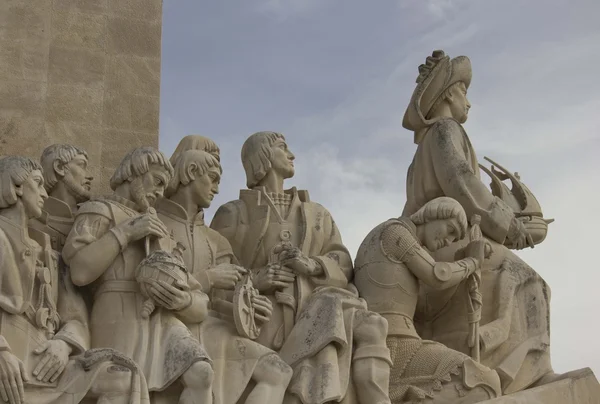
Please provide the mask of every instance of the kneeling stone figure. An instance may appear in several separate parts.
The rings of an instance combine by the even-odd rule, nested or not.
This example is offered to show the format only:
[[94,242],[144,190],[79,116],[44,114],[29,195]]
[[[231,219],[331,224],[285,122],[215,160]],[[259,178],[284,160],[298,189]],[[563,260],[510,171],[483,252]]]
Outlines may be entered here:
[[464,249],[465,258],[452,263],[436,262],[424,248],[434,251],[464,237],[467,229],[466,215],[459,203],[450,198],[443,197],[431,201],[413,215],[389,220],[374,228],[360,246],[355,263],[355,283],[362,297],[367,301],[369,309],[378,313],[387,319],[389,327],[387,341],[393,363],[390,375],[390,397],[393,403],[413,402],[426,403],[474,403],[501,396],[500,381],[496,372],[478,363],[466,355],[436,342],[422,340],[416,331],[413,322],[421,282],[427,287],[454,292],[457,285],[481,267],[486,247],[484,240],[473,241]]

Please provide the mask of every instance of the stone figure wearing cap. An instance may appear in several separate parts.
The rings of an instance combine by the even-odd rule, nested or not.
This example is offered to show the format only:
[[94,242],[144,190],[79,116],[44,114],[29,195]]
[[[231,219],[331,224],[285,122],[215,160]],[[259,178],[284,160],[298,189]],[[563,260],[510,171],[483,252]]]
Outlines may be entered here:
[[[193,149],[188,150],[180,149],[174,163],[175,174],[163,198],[158,201],[156,207],[159,218],[173,234],[176,240],[184,245],[183,259],[190,274],[198,280],[204,292],[211,297],[211,311],[209,316],[200,324],[188,324],[192,334],[200,341],[212,360],[214,375],[213,391],[215,404],[232,404],[238,402],[249,384],[251,384],[249,395],[243,402],[249,404],[281,404],[292,374],[291,368],[271,349],[238,334],[233,319],[232,304],[225,294],[231,293],[247,272],[244,268],[238,266],[229,242],[220,234],[204,224],[204,209],[209,208],[214,195],[218,193],[222,170],[219,161],[212,155],[204,151]],[[253,295],[251,301],[255,319],[260,324],[268,322],[272,311],[272,304],[265,296]],[[222,317],[217,313],[227,313],[227,317]]]
[[243,145],[241,155],[249,189],[240,191],[240,199],[227,203],[219,208],[210,225],[228,240],[239,263],[252,271],[254,284],[260,292],[267,295],[273,304],[273,317],[262,329],[257,341],[277,351],[294,371],[285,403],[321,404],[327,402],[389,404],[388,390],[389,378],[389,351],[385,344],[388,323],[380,316],[367,310],[366,305],[350,282],[352,278],[352,262],[331,214],[322,206],[310,200],[307,192],[292,188],[284,191],[284,180],[293,177],[295,156],[290,151],[283,135],[273,132],[259,132],[250,136]]
[[[404,116],[403,126],[414,132],[414,139],[417,149],[407,175],[407,200],[402,216],[410,217],[431,200],[443,196],[454,198],[462,205],[468,217],[476,214],[480,216],[483,235],[491,242],[494,253],[483,265],[481,291],[484,300],[480,331],[482,363],[496,370],[500,376],[504,393],[511,393],[554,378],[550,361],[549,318],[549,288],[541,277],[528,265],[509,249],[521,249],[541,241],[544,237],[534,240],[527,229],[528,218],[524,216],[517,217],[514,210],[501,198],[490,191],[480,178],[480,170],[474,148],[462,125],[467,120],[470,106],[467,96],[472,74],[470,60],[464,56],[451,59],[441,51],[435,51],[419,69],[417,84]],[[451,290],[442,292],[428,290],[422,297],[428,304],[419,315],[417,328],[421,337],[441,342],[452,348],[467,353],[467,322],[458,320],[467,317],[464,294]],[[466,240],[432,253],[436,261],[452,261],[456,250],[463,247]],[[464,288],[466,284],[462,283],[455,288]]]
[[421,284],[436,290],[446,290],[464,281],[482,267],[485,257],[486,239],[472,240],[464,250],[464,257],[454,262],[436,262],[429,254],[466,237],[468,224],[464,210],[456,200],[446,197],[440,197],[428,202],[411,216],[391,219],[375,227],[367,236],[359,248],[355,262],[355,284],[363,298],[367,301],[369,309],[379,313],[388,320],[388,334],[387,341],[393,363],[390,376],[390,397],[393,403],[412,402],[474,403],[501,396],[500,380],[497,373],[468,356],[436,342],[421,339],[414,326],[413,321]]
[[90,402],[106,404],[149,404],[145,381],[131,360],[110,349],[91,350],[86,305],[70,283],[70,278],[58,272],[58,253],[53,249],[48,235],[27,225],[29,221],[40,217],[47,195],[41,166],[29,158],[12,156],[0,159],[0,397],[9,404],[56,404]]
[[173,401],[169,388],[181,381],[183,390],[178,398],[180,404],[198,404],[212,402],[212,370],[209,357],[184,323],[199,323],[207,316],[208,296],[202,292],[199,283],[191,276],[187,285],[174,286],[163,281],[156,281],[143,289],[149,292],[156,307],[148,317],[146,301],[136,280],[136,270],[151,250],[170,252],[170,235],[163,223],[159,220],[152,206],[162,195],[173,174],[173,168],[165,156],[151,147],[141,147],[133,150],[125,156],[109,182],[114,193],[110,196],[93,199],[80,207],[63,251],[64,260],[69,265],[73,283],[79,286],[90,285],[94,295],[91,316],[92,347],[111,347],[132,358],[142,370],[154,403],[169,403]]

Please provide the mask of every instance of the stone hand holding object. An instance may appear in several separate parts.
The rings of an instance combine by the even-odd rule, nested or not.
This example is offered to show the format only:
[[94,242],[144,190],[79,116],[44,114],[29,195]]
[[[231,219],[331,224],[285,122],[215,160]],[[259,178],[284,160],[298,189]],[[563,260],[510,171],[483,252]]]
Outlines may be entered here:
[[252,279],[255,288],[262,293],[269,293],[275,290],[284,288],[295,281],[295,274],[289,269],[279,264],[270,264],[256,271]]
[[72,350],[67,343],[61,340],[49,340],[33,352],[38,355],[42,355],[40,361],[32,373],[38,381],[49,382],[54,382],[63,372],[69,360],[69,356]]
[[207,272],[211,287],[219,289],[230,290],[234,290],[236,285],[248,271],[244,268],[233,264],[221,264],[207,271]]
[[289,268],[298,275],[302,275],[310,277],[318,276],[322,274],[323,270],[320,264],[315,260],[304,255],[300,249],[296,247],[284,247],[283,251],[279,255],[281,265]]
[[264,324],[271,320],[272,313],[273,307],[271,302],[266,296],[258,295],[253,295],[251,301],[252,305],[254,309],[254,318],[259,322]]
[[534,242],[531,236],[527,231],[525,225],[522,223],[527,220],[529,220],[525,217],[520,218],[514,217],[511,222],[508,234],[508,240],[512,243],[511,248],[519,250],[529,247],[534,248]]
[[0,351],[0,394],[4,402],[11,404],[20,404],[24,403],[24,391],[23,382],[28,380],[23,363],[14,355],[8,351]]
[[118,225],[118,227],[127,237],[130,242],[139,240],[147,236],[153,236],[161,238],[169,238],[169,233],[166,227],[155,214],[149,212],[133,218],[124,222],[124,223]]
[[470,257],[477,259],[480,265],[482,265],[485,259],[491,255],[491,246],[488,240],[483,239],[479,239],[470,242],[465,249],[465,256]]
[[190,305],[192,300],[191,294],[188,289],[187,285],[181,287],[180,289],[161,280],[148,279],[150,293],[155,303],[169,310],[178,311]]

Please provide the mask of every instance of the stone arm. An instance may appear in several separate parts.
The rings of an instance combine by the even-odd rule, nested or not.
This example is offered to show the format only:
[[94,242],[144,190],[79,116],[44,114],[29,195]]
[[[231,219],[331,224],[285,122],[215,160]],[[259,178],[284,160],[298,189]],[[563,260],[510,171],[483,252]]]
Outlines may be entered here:
[[200,323],[205,320],[208,315],[209,309],[209,296],[202,291],[202,287],[198,281],[194,277],[190,277],[188,284],[190,288],[191,301],[188,306],[176,312],[176,315],[184,322],[188,324]]
[[72,355],[78,355],[83,353],[91,347],[91,340],[89,328],[89,313],[88,308],[81,294],[72,283],[68,267],[60,259],[59,264],[59,284],[58,293],[57,310],[61,318],[61,327],[53,339],[61,339],[70,345],[72,349]]
[[353,274],[353,269],[352,260],[348,251],[342,241],[341,235],[330,213],[320,205],[316,205],[323,211],[323,230],[324,238],[322,247],[319,255],[310,257],[318,262],[324,273],[320,276],[311,278],[316,285],[323,286],[333,286],[343,288],[352,280]]
[[121,252],[127,245],[126,238],[122,231],[114,227],[109,213],[103,214],[99,211],[98,213],[87,212],[78,214],[74,224],[63,249],[63,258],[70,267],[70,272],[73,283],[78,286],[87,285],[95,281],[106,271]]
[[210,224],[210,228],[216,231],[224,237],[228,242],[233,251],[234,257],[242,257],[242,248],[244,244],[244,240],[248,224],[242,221],[244,217],[242,210],[244,207],[243,202],[238,200],[226,203],[217,210]]
[[428,141],[430,146],[431,158],[436,176],[445,196],[456,199],[463,207],[468,217],[477,214],[482,217],[481,228],[484,234],[498,243],[503,244],[508,234],[514,215],[512,209],[501,200],[493,195],[480,178],[476,159],[468,154],[470,149],[474,153],[467,137],[459,123],[451,119],[446,119],[437,123],[432,129]]
[[480,264],[477,259],[469,257],[463,259],[455,262],[436,262],[433,258],[420,244],[414,235],[405,227],[398,223],[394,223],[387,226],[383,231],[381,237],[381,247],[383,252],[391,261],[404,263],[411,273],[423,283],[435,290],[443,290],[455,286],[464,280],[472,273],[479,268]]

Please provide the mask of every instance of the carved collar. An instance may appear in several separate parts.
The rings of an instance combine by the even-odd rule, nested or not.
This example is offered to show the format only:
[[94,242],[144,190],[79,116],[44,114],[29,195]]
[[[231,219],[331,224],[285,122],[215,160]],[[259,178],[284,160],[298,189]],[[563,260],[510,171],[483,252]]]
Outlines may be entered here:
[[192,218],[189,217],[187,211],[180,205],[166,198],[161,198],[157,203],[156,207],[159,212],[181,219],[188,223],[192,222],[197,225],[205,225],[204,220],[204,212],[205,211],[201,210]]

